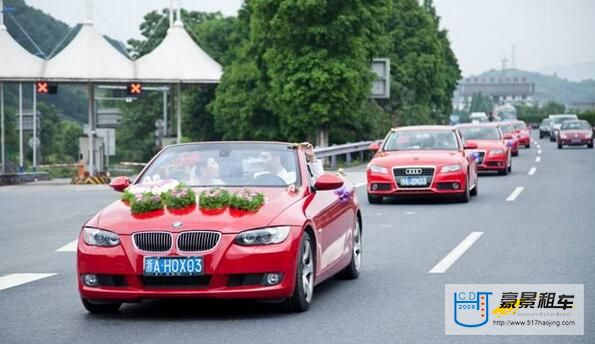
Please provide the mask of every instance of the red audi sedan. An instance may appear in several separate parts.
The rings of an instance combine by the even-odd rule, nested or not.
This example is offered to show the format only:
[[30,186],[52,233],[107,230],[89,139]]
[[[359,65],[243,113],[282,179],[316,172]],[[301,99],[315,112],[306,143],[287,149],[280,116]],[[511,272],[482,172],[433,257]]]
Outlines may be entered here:
[[362,250],[362,217],[353,185],[339,175],[327,173],[315,176],[306,161],[303,146],[285,143],[265,142],[214,142],[185,144],[166,147],[151,160],[133,183],[123,176],[112,181],[112,187],[119,192],[125,190],[124,197],[103,209],[84,224],[79,237],[77,259],[78,286],[83,305],[90,313],[115,312],[123,303],[162,298],[282,299],[290,311],[306,311],[311,303],[315,285],[335,275],[352,280],[359,275]]
[[512,121],[511,123],[514,129],[514,135],[516,135],[519,145],[523,146],[526,148],[530,148],[531,139],[530,130],[524,121],[516,120],[518,121]]
[[514,128],[511,123],[507,122],[499,122],[498,127],[502,134],[503,140],[506,146],[510,148],[512,156],[519,156],[519,142],[518,137],[514,135]]
[[479,171],[496,171],[502,175],[507,175],[512,169],[511,149],[503,142],[503,138],[501,133],[498,129],[498,124],[487,123],[485,124],[462,124],[457,126],[457,130],[466,144],[472,143],[477,145],[477,149],[473,151],[477,161]]
[[412,126],[393,129],[384,140],[382,146],[375,147],[378,151],[367,167],[367,185],[368,201],[373,204],[382,202],[384,196],[417,195],[438,195],[455,196],[464,202],[468,202],[471,195],[477,195],[478,187],[477,164],[475,158],[467,150],[477,149],[477,144],[469,143],[464,146],[462,140],[456,130],[449,126]]
[[587,145],[588,148],[593,148],[593,129],[587,121],[581,120],[573,120],[569,121],[565,121],[561,126],[557,134],[558,149],[562,149],[564,145],[571,146],[580,146]]

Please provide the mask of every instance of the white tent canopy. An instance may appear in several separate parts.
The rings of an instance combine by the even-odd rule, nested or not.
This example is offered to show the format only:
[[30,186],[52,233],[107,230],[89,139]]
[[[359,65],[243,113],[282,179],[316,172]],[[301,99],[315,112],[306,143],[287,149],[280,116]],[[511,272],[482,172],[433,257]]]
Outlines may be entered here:
[[222,67],[196,44],[185,30],[182,23],[178,20],[173,26],[169,28],[166,36],[162,42],[151,52],[136,60],[136,79],[144,82],[165,83],[218,83],[222,74]]
[[15,41],[9,33],[4,25],[0,25],[0,80],[15,81],[32,81],[40,78],[44,60],[36,56],[31,54]]
[[41,77],[46,80],[70,82],[127,82],[134,79],[134,66],[132,61],[117,50],[102,36],[97,32],[91,23],[87,22],[82,24],[80,31],[74,39],[59,53],[47,62]]

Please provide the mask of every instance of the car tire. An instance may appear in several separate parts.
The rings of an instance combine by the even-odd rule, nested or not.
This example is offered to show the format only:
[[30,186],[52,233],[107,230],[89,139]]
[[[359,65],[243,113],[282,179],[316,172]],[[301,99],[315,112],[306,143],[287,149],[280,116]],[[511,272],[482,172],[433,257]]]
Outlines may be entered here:
[[84,298],[81,299],[81,300],[85,309],[89,312],[93,314],[97,314],[114,313],[118,311],[121,306],[121,302],[94,302]]
[[381,204],[383,201],[383,196],[374,195],[369,193],[366,195],[368,196],[368,200],[369,204]]
[[586,146],[590,149],[593,149],[594,145],[593,141],[591,141],[591,143]]
[[511,173],[512,171],[512,163],[511,161],[507,168],[508,173]]
[[506,167],[506,168],[499,170],[498,169],[498,174],[501,175],[505,176],[508,175],[509,169],[509,167]]
[[470,190],[470,196],[476,196],[478,195],[479,179],[480,178],[476,178],[475,184],[474,188]]
[[539,137],[541,140],[544,136],[544,134],[540,132]]
[[531,147],[530,143],[529,143],[525,145],[525,148],[530,148]]
[[557,147],[559,148],[557,149],[562,149],[563,147],[564,146],[560,143],[558,143]]
[[295,280],[295,285],[293,293],[286,301],[286,307],[291,312],[303,312],[308,310],[311,304],[314,285],[314,280],[315,262],[313,252],[313,247],[310,235],[306,232],[304,232],[301,240],[299,252],[297,258],[297,266]]
[[511,155],[515,157],[519,155],[519,154],[518,150],[517,152],[512,152]]
[[356,220],[353,237],[352,248],[352,253],[350,263],[342,271],[337,274],[337,277],[341,279],[351,280],[359,278],[361,264],[362,244],[362,233],[360,223],[358,219]]
[[554,137],[550,135],[550,142],[555,142],[556,141],[555,137]]
[[468,203],[470,199],[470,193],[469,182],[467,179],[465,190],[459,197],[459,201],[463,203]]

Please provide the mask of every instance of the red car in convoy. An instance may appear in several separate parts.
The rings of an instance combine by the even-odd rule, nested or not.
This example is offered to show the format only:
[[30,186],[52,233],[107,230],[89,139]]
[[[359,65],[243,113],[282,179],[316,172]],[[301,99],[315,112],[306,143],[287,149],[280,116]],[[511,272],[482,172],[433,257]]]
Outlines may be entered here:
[[260,196],[264,203],[257,209],[249,211],[227,206],[204,209],[202,203],[182,209],[162,208],[144,213],[132,213],[130,204],[122,200],[115,201],[85,223],[79,236],[77,259],[78,286],[83,305],[91,313],[118,311],[122,303],[161,298],[183,298],[262,299],[283,300],[291,311],[304,311],[309,308],[315,285],[335,275],[348,279],[358,278],[362,251],[362,217],[353,185],[339,175],[326,173],[315,177],[306,161],[303,146],[284,143],[258,142],[217,142],[184,144],[166,147],[154,157],[133,183],[123,176],[114,179],[111,185],[116,191],[128,190],[138,201],[147,191],[152,198],[179,182],[193,190],[197,197],[204,191],[216,195],[241,191]]
[[497,124],[499,129],[502,134],[503,140],[506,146],[510,148],[512,156],[519,156],[519,142],[518,138],[514,133],[514,128],[510,122],[501,122]]
[[457,130],[466,144],[472,143],[477,145],[477,149],[472,151],[477,161],[479,171],[496,171],[502,175],[507,175],[512,169],[511,149],[503,142],[503,138],[497,124],[489,123],[484,124],[462,124],[457,126]]
[[512,125],[514,129],[514,134],[516,137],[518,141],[520,146],[524,146],[526,148],[530,148],[531,138],[530,128],[528,127],[524,121],[516,120],[517,121],[512,121],[510,122]]
[[449,126],[412,126],[392,129],[381,145],[373,144],[371,149],[378,150],[367,167],[367,185],[368,201],[373,204],[382,202],[385,196],[416,195],[436,195],[457,196],[463,202],[469,201],[470,195],[477,195],[478,188],[477,164],[474,157],[465,150],[477,149],[477,145],[473,143],[465,145],[456,130]]
[[593,129],[587,121],[581,120],[571,120],[563,122],[557,134],[558,149],[562,149],[564,145],[571,146],[580,146],[587,145],[588,148],[592,149],[594,140],[593,135]]

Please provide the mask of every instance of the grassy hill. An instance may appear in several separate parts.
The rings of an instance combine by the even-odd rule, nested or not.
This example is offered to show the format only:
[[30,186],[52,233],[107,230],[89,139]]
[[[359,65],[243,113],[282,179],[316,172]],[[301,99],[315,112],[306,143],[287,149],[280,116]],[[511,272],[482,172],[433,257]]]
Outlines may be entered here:
[[569,104],[591,102],[595,102],[595,80],[584,80],[580,82],[575,82],[560,78],[556,76],[548,75],[515,69],[509,69],[505,70],[492,70],[476,76],[482,78],[504,78],[509,77],[526,78],[527,80],[535,83],[536,93],[536,97],[543,99],[552,100],[559,103],[565,104]]

